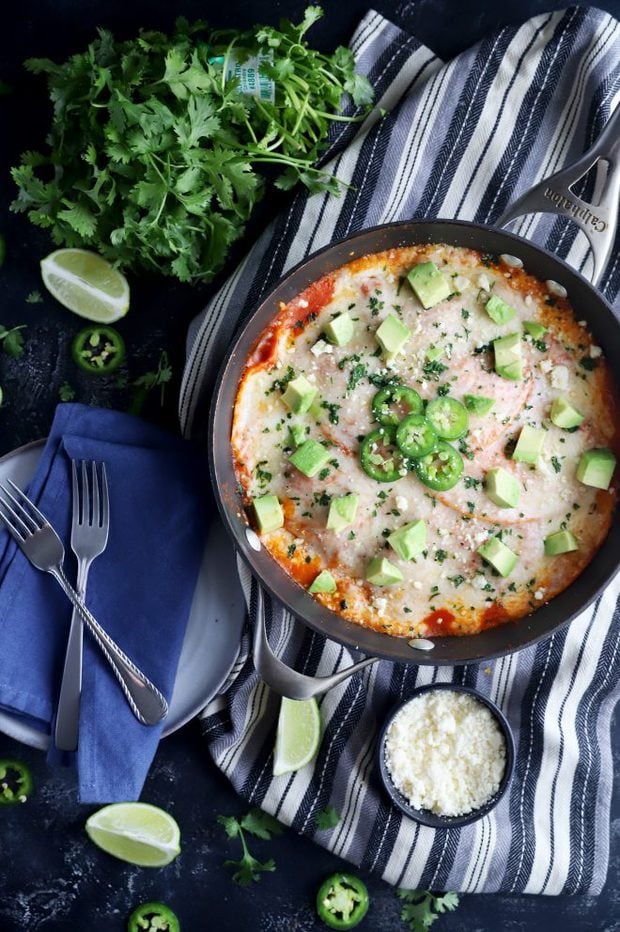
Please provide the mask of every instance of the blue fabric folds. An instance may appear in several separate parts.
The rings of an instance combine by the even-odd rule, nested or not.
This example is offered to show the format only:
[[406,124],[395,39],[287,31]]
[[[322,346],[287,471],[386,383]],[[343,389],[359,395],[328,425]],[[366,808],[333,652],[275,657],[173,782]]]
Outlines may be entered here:
[[[69,545],[72,505],[70,459],[98,460],[106,463],[110,493],[110,530],[107,549],[91,565],[86,601],[94,616],[170,701],[205,540],[207,471],[205,460],[189,443],[127,414],[73,404],[59,405],[29,492],[64,541],[66,572],[74,583],[77,563]],[[72,607],[52,577],[33,568],[2,528],[0,532],[0,707],[23,717],[41,731],[51,732],[58,697]],[[84,634],[84,670],[77,765],[80,801],[94,803],[138,799],[164,725],[142,726],[133,715],[112,672],[88,633]]]

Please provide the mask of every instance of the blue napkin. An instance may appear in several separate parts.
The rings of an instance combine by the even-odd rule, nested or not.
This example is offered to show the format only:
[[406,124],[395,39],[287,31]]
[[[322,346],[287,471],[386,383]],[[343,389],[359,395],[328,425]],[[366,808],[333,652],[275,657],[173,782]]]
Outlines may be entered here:
[[[99,622],[170,701],[205,541],[208,481],[205,459],[188,443],[128,414],[73,404],[58,405],[52,428],[29,491],[65,543],[65,563],[70,579],[75,581],[76,563],[70,548],[71,499],[70,458],[105,461],[110,492],[110,529],[107,549],[91,565],[86,602]],[[72,607],[53,578],[33,568],[3,529],[0,533],[0,707],[22,716],[41,731],[51,731],[59,692]],[[85,632],[83,685],[77,765],[80,801],[94,803],[138,799],[164,725],[144,726],[135,719],[113,674],[89,635]]]

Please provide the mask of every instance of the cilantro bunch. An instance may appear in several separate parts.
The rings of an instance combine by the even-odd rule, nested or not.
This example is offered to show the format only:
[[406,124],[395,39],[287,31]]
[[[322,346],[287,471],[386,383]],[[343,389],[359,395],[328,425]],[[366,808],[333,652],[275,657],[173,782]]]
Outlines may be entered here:
[[[326,56],[309,47],[303,36],[323,11],[311,5],[299,26],[283,19],[278,28],[257,27],[247,32],[211,32],[205,23],[179,20],[172,35],[144,30],[136,39],[120,42],[103,29],[85,51],[59,65],[47,59],[29,59],[25,66],[34,73],[46,75],[54,111],[47,153],[25,152],[11,174],[20,191],[11,208],[25,212],[34,224],[48,230],[56,245],[90,247],[125,269],[142,268],[177,277],[184,282],[209,281],[223,265],[230,245],[241,236],[253,208],[265,193],[268,165],[283,169],[274,183],[285,190],[300,180],[308,189],[338,191],[338,181],[315,165],[327,146],[331,123],[362,119],[373,97],[367,80],[356,72],[352,53],[343,47]],[[260,56],[260,73],[274,83],[273,101],[243,94],[237,77],[228,77],[229,66],[242,65],[252,56]],[[340,111],[345,94],[362,110],[355,116],[343,116]]]

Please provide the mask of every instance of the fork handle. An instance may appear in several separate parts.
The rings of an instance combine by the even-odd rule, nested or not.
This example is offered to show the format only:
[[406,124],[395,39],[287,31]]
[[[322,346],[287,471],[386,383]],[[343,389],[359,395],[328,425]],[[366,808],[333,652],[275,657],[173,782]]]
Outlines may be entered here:
[[61,567],[56,567],[50,571],[63,589],[92,635],[111,667],[123,691],[133,713],[143,725],[155,725],[168,714],[168,703],[161,693],[128,657],[100,625],[72,587]]
[[[56,717],[54,742],[58,750],[75,751],[78,744],[80,703],[82,678],[83,624],[77,608],[73,607],[67,644]],[[78,562],[78,571],[75,591],[83,601],[85,597],[90,561],[82,558]]]

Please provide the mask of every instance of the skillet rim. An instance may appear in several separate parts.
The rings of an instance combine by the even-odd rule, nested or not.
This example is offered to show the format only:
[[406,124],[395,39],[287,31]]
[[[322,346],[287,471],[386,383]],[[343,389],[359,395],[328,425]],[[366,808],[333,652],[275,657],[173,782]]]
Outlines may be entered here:
[[[523,259],[526,270],[540,278],[561,281],[562,275],[594,302],[594,307],[573,308],[577,317],[586,319],[593,332],[615,328],[616,345],[620,345],[620,319],[612,306],[579,271],[547,249],[504,229],[464,220],[422,218],[375,225],[329,243],[306,256],[284,273],[243,319],[219,368],[209,408],[208,425],[208,453],[210,477],[217,505],[224,524],[243,560],[268,593],[279,602],[297,619],[313,630],[350,649],[391,661],[427,666],[456,666],[493,660],[534,645],[560,631],[595,601],[617,573],[620,566],[620,508],[617,504],[609,533],[585,570],[567,589],[529,615],[473,635],[434,637],[435,649],[428,652],[417,651],[409,647],[407,638],[396,638],[353,623],[321,605],[290,577],[264,547],[258,553],[249,544],[245,533],[249,525],[238,496],[229,440],[237,385],[250,348],[277,311],[277,301],[289,300],[314,281],[360,256],[424,242],[446,243],[481,250],[485,246],[466,242],[467,235],[497,237],[530,255]],[[397,241],[355,250],[356,245],[369,239],[375,241],[382,236],[401,238]],[[340,257],[325,267],[306,276],[306,282],[291,285],[302,273],[335,256]],[[222,395],[234,381],[234,392],[229,412],[222,412]],[[543,274],[531,268],[530,258],[551,266],[553,274]],[[231,507],[227,506],[220,488],[220,478],[224,485],[233,487]],[[508,253],[508,248],[496,249],[491,243],[488,247],[489,254]],[[596,304],[605,312],[602,321],[596,321]],[[227,441],[216,448],[223,430]],[[587,591],[575,599],[576,592],[583,589]],[[593,576],[595,581],[589,584],[585,576]],[[572,303],[571,287],[566,286]]]

